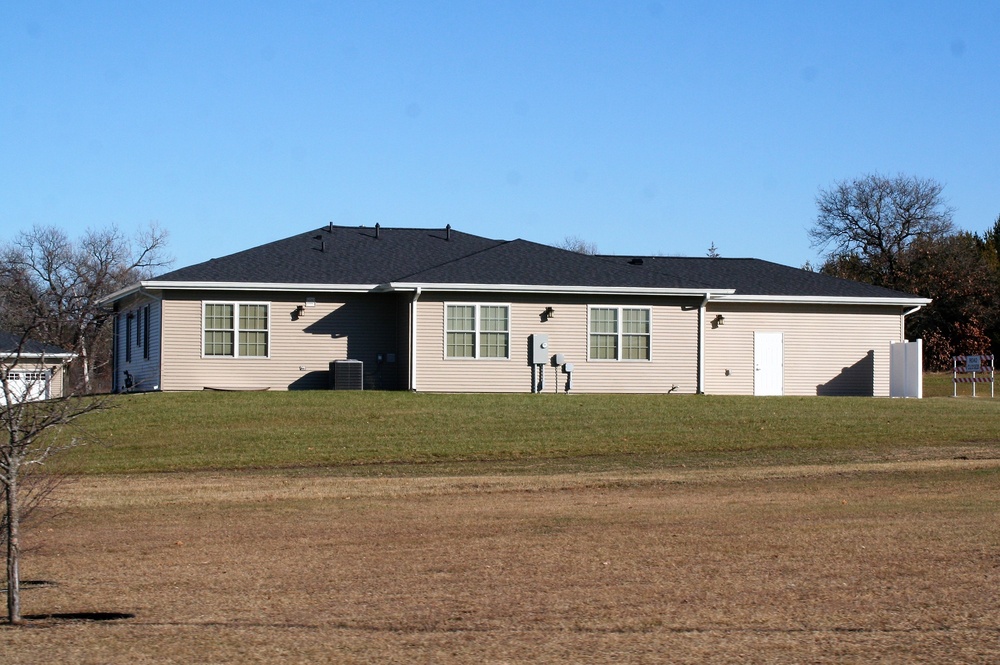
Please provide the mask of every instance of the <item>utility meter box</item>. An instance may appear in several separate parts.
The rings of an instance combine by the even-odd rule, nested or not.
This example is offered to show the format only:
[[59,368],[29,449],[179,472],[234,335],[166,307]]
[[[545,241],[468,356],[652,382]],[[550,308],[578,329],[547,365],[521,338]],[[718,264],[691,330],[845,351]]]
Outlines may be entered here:
[[548,335],[544,334],[531,334],[530,351],[530,363],[536,365],[547,364],[549,355],[549,346]]

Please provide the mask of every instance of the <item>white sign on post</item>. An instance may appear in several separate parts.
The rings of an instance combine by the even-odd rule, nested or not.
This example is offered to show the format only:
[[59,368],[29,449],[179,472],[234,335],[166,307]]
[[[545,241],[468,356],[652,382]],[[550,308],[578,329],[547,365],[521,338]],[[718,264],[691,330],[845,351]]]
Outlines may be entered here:
[[981,356],[977,355],[966,356],[965,363],[965,372],[982,372],[982,367]]

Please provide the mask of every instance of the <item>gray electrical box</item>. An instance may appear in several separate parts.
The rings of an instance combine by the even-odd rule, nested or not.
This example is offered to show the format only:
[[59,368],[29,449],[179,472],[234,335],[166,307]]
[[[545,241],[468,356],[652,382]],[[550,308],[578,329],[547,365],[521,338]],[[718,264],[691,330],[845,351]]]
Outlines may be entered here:
[[529,360],[531,364],[537,365],[542,364],[547,364],[549,356],[549,347],[548,336],[544,334],[532,334],[530,348],[531,352]]

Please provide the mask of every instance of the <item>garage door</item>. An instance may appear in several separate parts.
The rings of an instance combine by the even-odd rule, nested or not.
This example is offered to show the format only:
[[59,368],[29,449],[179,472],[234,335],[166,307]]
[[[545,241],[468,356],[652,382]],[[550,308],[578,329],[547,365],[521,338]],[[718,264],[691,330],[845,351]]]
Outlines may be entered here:
[[49,386],[51,375],[47,369],[42,371],[8,371],[8,383],[13,401],[34,401],[49,398]]

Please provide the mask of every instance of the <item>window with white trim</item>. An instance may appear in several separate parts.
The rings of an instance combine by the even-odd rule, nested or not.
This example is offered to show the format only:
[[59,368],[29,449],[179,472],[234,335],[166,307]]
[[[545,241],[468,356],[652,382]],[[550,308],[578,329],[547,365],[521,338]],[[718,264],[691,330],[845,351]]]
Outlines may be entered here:
[[207,357],[244,357],[267,358],[269,353],[269,303],[204,302],[203,307],[203,355]]
[[589,360],[650,360],[651,338],[651,308],[615,307],[601,307],[590,307],[589,314]]
[[461,303],[463,304],[445,304],[445,358],[468,358],[509,359],[509,320],[510,310],[509,305]]

